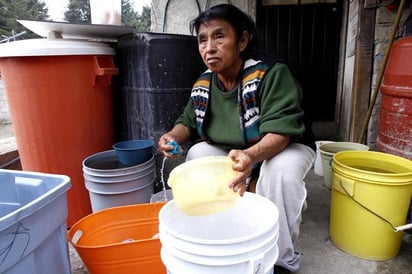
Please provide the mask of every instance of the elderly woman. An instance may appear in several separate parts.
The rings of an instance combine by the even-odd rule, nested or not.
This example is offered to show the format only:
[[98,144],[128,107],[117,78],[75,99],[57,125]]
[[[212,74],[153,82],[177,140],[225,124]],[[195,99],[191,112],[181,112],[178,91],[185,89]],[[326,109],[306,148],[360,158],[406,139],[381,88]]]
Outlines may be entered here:
[[233,167],[240,174],[231,181],[229,187],[243,195],[252,172],[258,174],[256,193],[269,199],[276,204],[280,212],[279,223],[280,227],[278,245],[280,253],[275,266],[275,273],[286,273],[299,269],[302,255],[295,250],[294,243],[299,233],[302,211],[305,207],[306,193],[304,178],[313,163],[315,153],[310,147],[298,142],[305,131],[303,120],[304,113],[301,108],[301,96],[299,87],[285,64],[275,60],[264,62],[251,58],[254,51],[255,27],[253,20],[233,5],[222,4],[211,8],[201,13],[190,25],[192,33],[196,33],[199,52],[207,69],[194,84],[188,104],[171,130],[160,137],[157,148],[168,158],[180,156],[168,153],[175,148],[167,143],[172,140],[181,145],[188,141],[198,140],[187,152],[186,160],[208,156],[228,155],[234,162]]

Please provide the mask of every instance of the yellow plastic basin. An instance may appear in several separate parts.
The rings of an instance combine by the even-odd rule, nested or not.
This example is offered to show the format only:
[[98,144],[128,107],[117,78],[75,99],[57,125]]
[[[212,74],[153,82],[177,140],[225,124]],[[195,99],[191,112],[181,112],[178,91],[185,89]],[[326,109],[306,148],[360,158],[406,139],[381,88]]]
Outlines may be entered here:
[[195,159],[184,163],[174,168],[169,175],[168,184],[172,189],[173,196],[177,207],[185,214],[194,216],[211,214],[228,209],[234,205],[239,197],[239,194],[229,187],[230,180],[237,174],[232,168],[233,162],[229,157],[221,156],[213,156]]

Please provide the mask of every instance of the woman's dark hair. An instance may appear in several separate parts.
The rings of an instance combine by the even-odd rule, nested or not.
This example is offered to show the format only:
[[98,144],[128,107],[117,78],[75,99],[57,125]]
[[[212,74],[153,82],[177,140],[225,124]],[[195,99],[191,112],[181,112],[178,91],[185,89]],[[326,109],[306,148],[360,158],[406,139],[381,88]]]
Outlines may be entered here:
[[190,32],[193,34],[197,34],[199,29],[201,25],[206,23],[211,20],[216,19],[221,19],[226,21],[231,24],[235,31],[239,40],[242,36],[244,31],[247,31],[249,34],[249,38],[248,45],[242,53],[242,57],[246,59],[250,58],[253,53],[256,49],[256,29],[255,24],[252,18],[233,5],[227,4],[221,4],[212,7],[205,11],[199,14],[197,18],[193,19],[190,23]]

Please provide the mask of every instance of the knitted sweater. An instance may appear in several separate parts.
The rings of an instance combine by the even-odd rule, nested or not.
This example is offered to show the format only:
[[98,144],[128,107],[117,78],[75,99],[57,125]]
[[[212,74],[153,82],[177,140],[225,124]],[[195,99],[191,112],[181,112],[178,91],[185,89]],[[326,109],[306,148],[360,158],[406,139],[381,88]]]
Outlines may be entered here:
[[271,66],[260,61],[246,60],[240,82],[233,90],[226,91],[222,88],[216,75],[209,70],[203,73],[196,82],[193,87],[189,101],[182,115],[177,119],[176,124],[183,124],[191,130],[191,134],[200,136],[203,140],[207,140],[228,149],[233,148],[245,148],[257,142],[264,134],[271,132],[293,136],[297,136],[303,133],[304,127],[302,122],[303,112],[300,108],[300,98],[299,89],[285,64],[279,63]]

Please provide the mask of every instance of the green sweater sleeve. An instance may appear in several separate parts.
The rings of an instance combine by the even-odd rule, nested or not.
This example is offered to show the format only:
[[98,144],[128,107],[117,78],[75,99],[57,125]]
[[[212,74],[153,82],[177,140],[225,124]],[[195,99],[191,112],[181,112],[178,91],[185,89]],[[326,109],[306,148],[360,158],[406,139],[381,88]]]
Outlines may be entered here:
[[187,104],[185,107],[183,112],[178,118],[175,122],[175,126],[177,124],[182,124],[188,128],[190,132],[191,138],[192,139],[197,138],[198,136],[196,126],[196,115],[192,104],[191,103],[190,99],[189,99]]
[[267,74],[261,85],[259,93],[261,121],[260,128],[260,133],[262,136],[268,133],[275,133],[292,136],[298,136],[304,133],[305,128],[303,122],[303,117],[304,113],[300,106],[301,104],[301,96],[299,87],[285,64],[277,63]]

